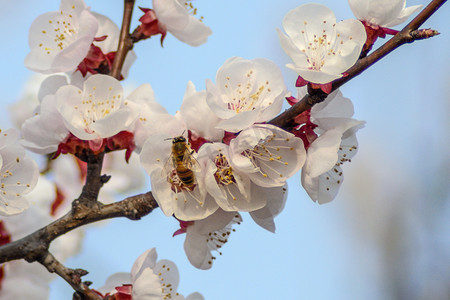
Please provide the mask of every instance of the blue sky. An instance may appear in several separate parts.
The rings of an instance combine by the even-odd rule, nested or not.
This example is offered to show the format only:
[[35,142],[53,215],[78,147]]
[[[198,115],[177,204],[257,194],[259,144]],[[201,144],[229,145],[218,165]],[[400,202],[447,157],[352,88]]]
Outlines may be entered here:
[[[129,271],[135,259],[148,248],[156,247],[159,257],[172,260],[178,265],[181,279],[179,291],[184,294],[199,291],[209,300],[250,299],[388,299],[405,292],[430,299],[427,277],[450,281],[450,274],[438,265],[450,261],[449,244],[449,123],[450,61],[449,56],[448,7],[443,7],[423,26],[439,30],[442,34],[432,39],[403,46],[342,88],[343,94],[354,102],[355,117],[367,121],[366,127],[359,132],[359,152],[349,165],[344,166],[345,180],[342,190],[334,202],[321,206],[312,202],[302,188],[298,174],[289,180],[289,193],[286,208],[276,220],[277,234],[270,234],[259,227],[246,215],[210,271],[197,270],[189,264],[183,251],[184,236],[171,237],[178,226],[173,219],[165,217],[159,210],[137,222],[119,219],[88,230],[82,253],[66,263],[69,267],[86,269],[91,273],[84,279],[92,281],[97,288],[114,272]],[[275,28],[280,28],[283,17],[289,10],[306,2],[298,1],[241,0],[217,1],[196,0],[195,4],[214,33],[206,44],[196,48],[183,44],[168,34],[162,49],[157,38],[138,43],[134,49],[138,57],[125,84],[137,86],[143,83],[151,84],[160,103],[173,113],[180,107],[187,81],[192,80],[199,90],[204,88],[205,78],[214,80],[216,71],[228,57],[239,56],[250,59],[261,57],[273,60],[282,69],[287,87],[294,93],[295,74],[283,66],[290,60],[280,48]],[[6,107],[19,98],[25,82],[32,73],[22,65],[28,51],[27,38],[29,25],[37,15],[59,8],[59,1],[1,0],[0,31],[2,38],[0,61],[4,71],[0,76],[3,108],[0,121],[1,128],[10,127]],[[122,14],[122,1],[86,1],[93,10],[108,16],[119,24]],[[331,8],[339,20],[353,17],[346,0],[319,1]],[[72,291],[64,281],[58,280],[52,285],[51,300],[68,299]],[[136,1],[138,6],[151,7],[151,1]],[[408,0],[407,5],[426,4],[426,1]],[[136,10],[133,21],[136,26],[140,12]],[[403,249],[404,257],[398,254],[398,249]],[[401,235],[392,235],[396,228]],[[438,288],[434,299],[439,299]]]

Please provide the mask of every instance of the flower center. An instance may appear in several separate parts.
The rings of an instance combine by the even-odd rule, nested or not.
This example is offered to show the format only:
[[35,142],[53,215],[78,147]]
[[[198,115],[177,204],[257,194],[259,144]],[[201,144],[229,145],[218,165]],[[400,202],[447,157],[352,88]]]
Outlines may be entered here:
[[215,159],[215,163],[217,167],[217,170],[214,175],[215,175],[216,181],[218,184],[225,185],[229,185],[235,183],[236,183],[231,166],[230,166],[228,161],[226,157],[222,154],[218,154]]
[[[224,86],[230,96],[227,100],[228,100],[228,109],[233,110],[237,113],[245,111],[250,111],[256,109],[256,106],[260,100],[265,98],[271,91],[271,89],[269,86],[269,81],[267,81],[261,85],[257,86],[252,82],[256,81],[253,78],[255,71],[251,70],[246,74],[247,82],[243,84],[238,82],[236,89],[231,89],[230,77],[226,77],[227,82]],[[269,106],[273,103],[268,103]]]
[[[312,40],[310,35],[307,34],[308,27],[308,23],[304,20],[303,25],[301,32],[301,37],[303,40],[303,45],[305,46],[301,51],[307,56],[307,60],[312,70],[320,70],[323,66],[328,56],[336,55],[335,48],[335,42],[330,40],[327,34],[327,29],[324,27],[327,21],[323,21],[324,26],[322,30],[322,34],[319,36],[314,34]],[[333,28],[334,28],[336,24],[333,24]]]
[[[93,86],[91,91],[84,91],[83,93],[80,107],[75,105],[75,109],[79,111],[82,116],[83,122],[86,128],[86,132],[91,133],[96,132],[89,127],[98,120],[104,118],[108,115],[116,110],[120,107],[121,103],[121,94],[112,95],[112,87],[109,87],[105,95],[101,95],[100,98],[96,93],[97,87]],[[104,93],[104,91],[100,91],[100,95]],[[83,92],[79,91],[80,95]]]
[[50,55],[55,51],[59,52],[65,48],[77,39],[78,33],[78,27],[73,24],[77,23],[73,18],[72,14],[62,11],[59,12],[61,13],[52,19],[48,20],[48,25],[41,31],[43,35],[43,41],[38,44],[46,54]]
[[[263,141],[259,143],[252,149],[244,150],[243,155],[249,158],[254,166],[256,167],[263,177],[268,177],[267,171],[273,173],[282,178],[285,176],[281,173],[279,169],[281,165],[284,166],[288,166],[288,162],[283,160],[283,158],[280,152],[287,149],[292,151],[295,148],[288,146],[279,145],[278,142],[282,141],[290,142],[290,138],[277,138],[276,134],[274,134]],[[277,142],[275,145],[271,145],[273,141]]]

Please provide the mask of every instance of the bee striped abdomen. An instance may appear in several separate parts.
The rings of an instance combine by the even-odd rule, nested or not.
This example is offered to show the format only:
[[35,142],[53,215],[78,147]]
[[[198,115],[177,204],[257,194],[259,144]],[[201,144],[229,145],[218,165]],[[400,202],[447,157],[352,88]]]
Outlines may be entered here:
[[184,167],[185,166],[180,166],[176,168],[176,173],[182,183],[189,187],[193,185],[194,183],[195,178],[192,170],[189,169]]

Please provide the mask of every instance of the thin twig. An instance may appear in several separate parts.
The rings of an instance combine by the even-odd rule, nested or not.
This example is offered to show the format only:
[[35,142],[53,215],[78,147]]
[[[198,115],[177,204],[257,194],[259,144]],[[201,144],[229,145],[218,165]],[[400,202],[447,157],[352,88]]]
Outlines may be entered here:
[[90,289],[86,284],[82,282],[81,277],[87,275],[88,273],[87,271],[80,269],[71,269],[66,267],[57,260],[51,253],[47,252],[43,256],[39,261],[49,272],[57,274],[70,284],[75,291],[83,295],[84,295],[85,299],[98,300],[102,299],[99,295]]
[[130,37],[130,26],[132,17],[132,13],[134,8],[135,0],[124,0],[124,11],[122,25],[120,33],[118,48],[114,60],[111,70],[110,75],[116,78],[116,79],[120,79],[121,75],[121,71],[127,54],[133,47],[133,43]]

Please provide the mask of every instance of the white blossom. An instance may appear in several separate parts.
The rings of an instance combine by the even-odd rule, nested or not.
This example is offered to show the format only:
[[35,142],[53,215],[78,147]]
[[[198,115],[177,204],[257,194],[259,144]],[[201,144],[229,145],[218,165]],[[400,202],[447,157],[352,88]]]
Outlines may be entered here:
[[[184,148],[183,159],[181,159],[175,164],[174,149],[174,137],[181,137],[184,131],[179,131],[178,135],[174,136],[168,136],[164,134],[157,134],[150,136],[144,145],[140,155],[141,163],[150,176],[153,195],[164,213],[168,216],[175,215],[178,219],[187,221],[192,220],[202,219],[210,215],[217,210],[218,206],[214,200],[207,193],[204,186],[204,173],[201,166],[197,160],[197,154],[191,149],[187,143],[187,138],[183,137],[185,141],[178,145]],[[182,168],[184,176],[180,175],[179,169]],[[185,173],[192,171],[190,174]],[[189,182],[185,181],[189,178]]]
[[174,36],[179,40],[191,46],[198,46],[205,43],[207,40],[208,36],[212,34],[211,29],[205,25],[202,21],[196,18],[197,9],[193,7],[191,1],[181,0],[153,0],[153,9],[159,22]]
[[[357,153],[358,146],[355,133],[347,138],[342,140],[337,150],[330,151],[333,155],[336,153],[337,158],[331,168],[315,177],[310,176],[307,172],[302,171],[301,180],[303,186],[312,200],[322,204],[330,202],[335,198],[344,179],[343,172],[341,167],[343,163],[351,161],[352,157]],[[319,156],[315,156],[316,160],[321,158]]]
[[314,3],[308,3],[300,6],[289,11],[283,20],[283,27],[287,35],[278,30],[281,45],[285,52],[293,60],[293,64],[286,64],[287,67],[297,72],[303,79],[312,83],[321,84],[325,84],[330,82],[343,76],[342,73],[349,69],[358,59],[362,48],[366,40],[366,33],[363,25],[359,21],[351,19],[336,23],[336,18],[333,12],[325,6]]
[[365,122],[351,118],[353,115],[353,106],[350,99],[344,97],[340,91],[335,91],[327,97],[325,101],[314,106],[311,110],[311,121],[318,126],[314,131],[320,135],[312,142],[307,151],[306,163],[302,169],[302,185],[313,200],[321,204],[333,200],[336,195],[343,180],[343,176],[341,165],[355,155],[357,149],[356,132],[363,127]]
[[30,52],[25,59],[25,66],[34,71],[47,74],[52,73],[63,72],[75,70],[78,65],[84,58],[88,52],[98,28],[98,21],[85,4],[83,0],[61,0],[60,11],[47,12],[37,17],[33,22],[30,27],[28,42],[30,47]]
[[28,201],[22,196],[32,191],[36,184],[38,179],[39,173],[37,164],[30,158],[26,156],[25,149],[17,143],[18,135],[18,131],[14,129],[0,130],[0,215],[11,215],[20,213],[28,208]]
[[220,209],[218,209],[214,214],[204,219],[195,221],[188,225],[186,229],[186,237],[184,245],[185,252],[191,264],[196,268],[205,270],[211,268],[214,259],[216,259],[211,252],[216,251],[221,254],[220,250],[224,244],[228,242],[228,238],[233,230],[232,225],[242,222],[241,216],[236,212],[226,212]]
[[35,115],[23,122],[22,127],[22,137],[21,144],[29,150],[41,154],[46,154],[55,152],[58,148],[59,144],[64,141],[69,134],[69,131],[66,126],[61,115],[57,109],[57,101],[55,95],[56,92],[60,87],[68,84],[68,80],[66,76],[58,75],[54,75],[45,79],[41,85],[38,98],[40,103],[35,110]]
[[97,74],[88,78],[84,83],[83,90],[75,86],[71,85],[64,86],[58,89],[56,93],[57,109],[63,117],[65,125],[73,135],[82,140],[90,141],[94,145],[106,138],[110,137],[122,131],[129,129],[137,117],[135,112],[127,107],[127,103],[123,98],[123,89],[119,81],[110,76]]
[[232,57],[226,61],[216,74],[216,84],[213,84],[211,80],[206,80],[207,102],[213,112],[222,120],[216,127],[232,132],[237,132],[248,127],[254,123],[267,121],[273,118],[280,112],[284,98],[288,94],[286,89],[281,71],[276,64],[266,59],[259,59],[249,60],[238,57]]
[[267,124],[255,125],[239,133],[237,137],[230,142],[231,158],[231,166],[237,170],[248,175],[255,184],[265,187],[283,186],[288,178],[295,174],[303,165],[305,160],[306,155],[302,140],[287,132],[275,126]]
[[422,5],[417,5],[406,8],[406,0],[348,0],[351,9],[356,18],[367,23],[369,26],[392,27],[402,23],[407,20],[410,15],[421,9]]
[[222,209],[226,211],[253,211],[261,208],[265,206],[267,201],[265,192],[268,189],[255,185],[245,173],[234,170],[231,166],[230,161],[231,159],[229,150],[229,146],[221,143],[209,143],[202,146],[199,151],[199,160],[205,164],[204,168],[205,178],[205,187],[208,192]]
[[[104,286],[99,289],[100,292],[106,295],[108,292],[111,296],[121,290],[119,287],[128,285],[130,289],[125,289],[124,293],[131,296],[132,300],[153,300],[170,299],[183,300],[185,298],[177,292],[179,281],[179,274],[177,266],[171,260],[161,260],[157,261],[157,254],[155,248],[151,248],[139,256],[132,266],[131,273],[117,273],[110,276],[107,280]],[[203,296],[198,293],[193,293],[186,298],[186,300],[204,300]]]

